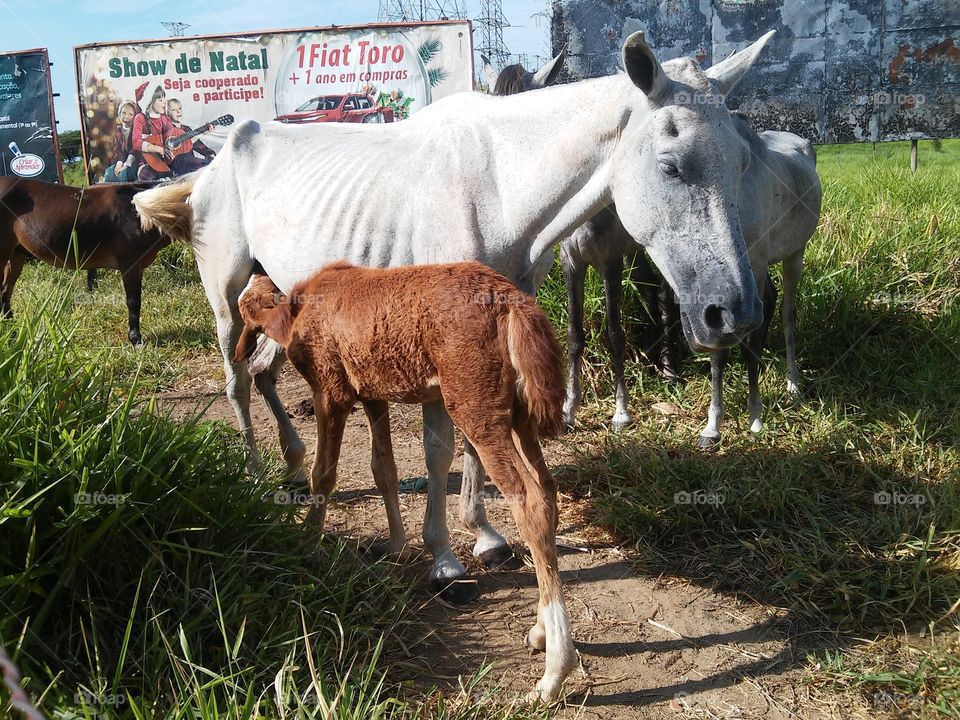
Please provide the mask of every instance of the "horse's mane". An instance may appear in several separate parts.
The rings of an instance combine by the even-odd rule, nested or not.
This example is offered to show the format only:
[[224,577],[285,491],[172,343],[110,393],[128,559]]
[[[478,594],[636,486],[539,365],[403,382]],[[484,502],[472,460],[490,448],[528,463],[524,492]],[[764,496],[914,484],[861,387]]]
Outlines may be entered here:
[[527,90],[525,81],[528,73],[521,64],[517,63],[506,67],[499,73],[493,91],[493,95],[500,96],[513,95]]

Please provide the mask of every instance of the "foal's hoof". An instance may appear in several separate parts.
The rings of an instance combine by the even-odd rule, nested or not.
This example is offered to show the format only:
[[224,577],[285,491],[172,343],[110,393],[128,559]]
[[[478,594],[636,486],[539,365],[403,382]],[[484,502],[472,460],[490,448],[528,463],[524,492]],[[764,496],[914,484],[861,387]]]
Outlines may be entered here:
[[444,586],[442,582],[432,581],[431,583],[438,592],[439,596],[447,602],[454,604],[464,604],[476,600],[480,595],[479,586],[476,580],[462,578],[451,581]]
[[631,416],[626,416],[626,418],[619,417],[615,417],[611,422],[611,426],[612,430],[619,432],[624,430],[632,424],[633,420]]
[[513,570],[522,567],[523,563],[518,559],[509,545],[502,545],[483,551],[476,556],[486,568],[494,570]]
[[720,436],[713,437],[700,435],[697,444],[698,449],[705,451],[714,451],[720,446]]

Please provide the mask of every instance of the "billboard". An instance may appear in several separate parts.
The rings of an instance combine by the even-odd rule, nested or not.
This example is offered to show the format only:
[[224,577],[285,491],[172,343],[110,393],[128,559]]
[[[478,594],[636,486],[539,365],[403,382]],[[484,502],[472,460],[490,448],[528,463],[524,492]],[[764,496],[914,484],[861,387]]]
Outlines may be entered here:
[[473,89],[473,51],[470,21],[449,21],[334,27],[76,46],[75,50],[84,156],[90,182],[144,180],[180,175],[207,164],[221,148],[233,124],[248,119],[297,124],[331,122],[368,123],[400,122],[441,97]]
[[0,53],[0,169],[0,175],[16,176],[51,182],[62,182],[62,176],[53,107],[49,64],[46,48]]
[[559,0],[553,3],[552,40],[555,51],[568,46],[567,70],[572,80],[610,74],[619,67],[621,41],[634,30],[642,29],[661,60],[693,55],[707,68],[774,28],[778,31],[751,74],[732,92],[727,105],[747,114],[756,128],[792,131],[816,142],[836,143],[960,136],[960,4],[955,0],[683,0],[652,2],[643,0]]

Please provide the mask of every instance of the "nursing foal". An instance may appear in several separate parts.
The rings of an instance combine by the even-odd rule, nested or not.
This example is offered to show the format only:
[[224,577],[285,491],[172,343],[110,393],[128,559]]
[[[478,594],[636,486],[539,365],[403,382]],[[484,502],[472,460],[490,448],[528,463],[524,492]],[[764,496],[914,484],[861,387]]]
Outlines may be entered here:
[[390,444],[388,402],[419,403],[442,401],[451,419],[473,445],[492,480],[508,500],[522,537],[530,546],[540,593],[537,622],[527,635],[528,645],[546,652],[546,671],[530,698],[551,702],[558,697],[563,681],[577,663],[558,570],[555,539],[557,517],[556,486],[542,455],[537,435],[557,435],[562,427],[563,373],[561,357],[551,324],[532,298],[491,269],[477,262],[371,269],[336,261],[295,286],[286,298],[266,275],[254,275],[237,301],[244,323],[233,361],[240,363],[254,352],[260,332],[284,346],[287,356],[313,389],[318,438],[311,483],[312,502],[309,518],[323,528],[327,498],[335,487],[337,465],[346,419],[357,400],[362,402],[370,424],[374,479],[386,502],[392,550],[401,550],[405,540],[397,496],[397,472]]

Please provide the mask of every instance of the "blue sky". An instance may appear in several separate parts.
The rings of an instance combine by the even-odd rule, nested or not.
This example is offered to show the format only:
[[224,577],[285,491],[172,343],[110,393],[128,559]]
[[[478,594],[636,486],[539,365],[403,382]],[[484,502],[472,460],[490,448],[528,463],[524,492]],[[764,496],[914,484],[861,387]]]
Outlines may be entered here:
[[[72,46],[101,41],[132,40],[163,37],[167,34],[160,21],[179,21],[191,24],[186,33],[199,35],[338,24],[356,24],[376,21],[379,0],[215,0],[62,0],[0,0],[0,26],[3,30],[5,51],[47,46],[51,59],[54,91],[61,93],[55,104],[59,130],[78,129],[79,120]],[[533,60],[547,54],[548,22],[545,17],[534,16],[548,8],[547,0],[503,0],[504,15],[511,26],[504,31],[504,41],[511,53],[525,53]],[[479,15],[480,0],[468,0],[464,3],[471,17]]]

